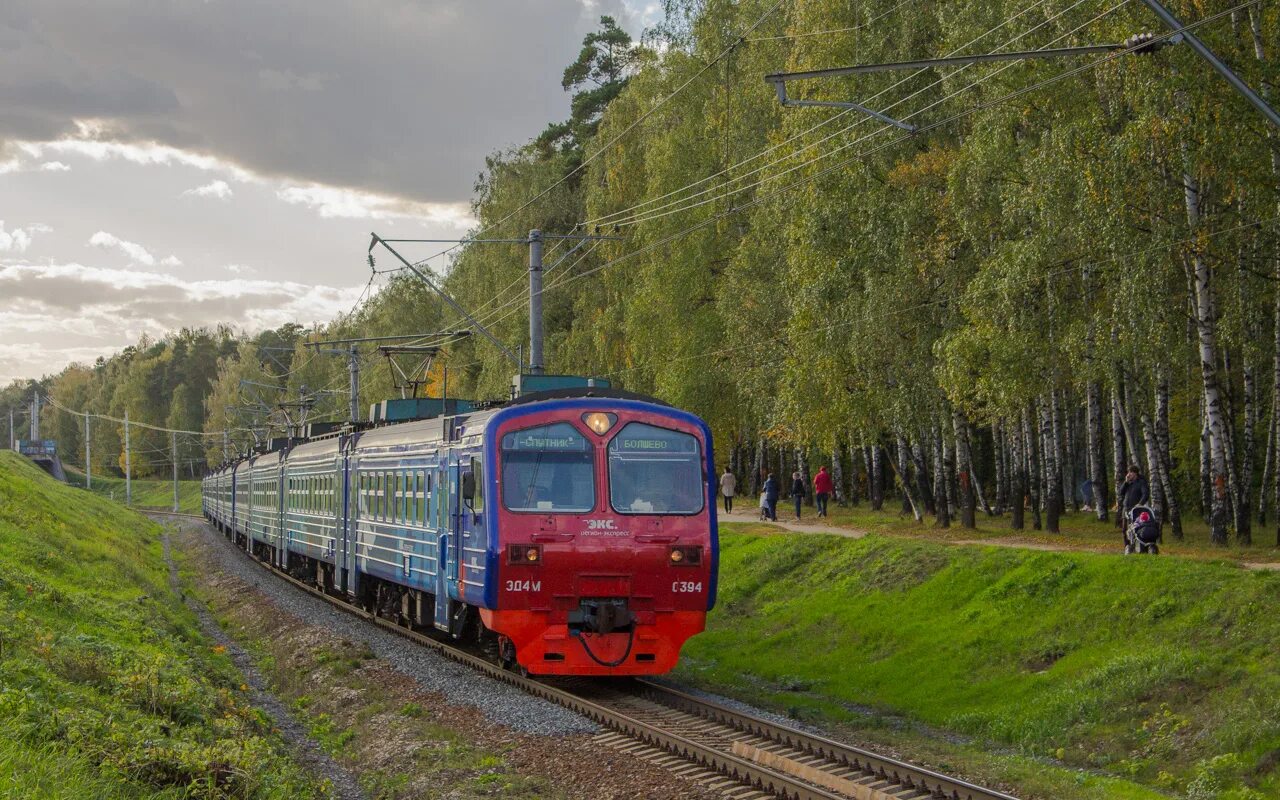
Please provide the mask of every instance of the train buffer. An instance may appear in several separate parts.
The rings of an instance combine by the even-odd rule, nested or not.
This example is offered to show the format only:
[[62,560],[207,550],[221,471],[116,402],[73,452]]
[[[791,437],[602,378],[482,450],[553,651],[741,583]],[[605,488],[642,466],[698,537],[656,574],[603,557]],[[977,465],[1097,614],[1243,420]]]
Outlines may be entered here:
[[51,439],[42,440],[18,440],[16,448],[20,454],[30,459],[56,479],[65,483],[67,478],[60,460],[57,454],[56,441]]

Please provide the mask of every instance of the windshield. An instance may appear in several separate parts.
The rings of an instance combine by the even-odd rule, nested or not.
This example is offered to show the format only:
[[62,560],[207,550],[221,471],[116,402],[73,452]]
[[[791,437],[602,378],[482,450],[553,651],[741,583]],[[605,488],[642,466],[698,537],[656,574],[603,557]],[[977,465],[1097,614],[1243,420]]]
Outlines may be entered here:
[[625,426],[608,445],[608,460],[611,504],[617,512],[633,514],[694,514],[702,511],[704,504],[702,469],[699,443],[693,435],[636,422]]
[[503,501],[507,509],[515,511],[587,512],[595,507],[595,487],[592,449],[585,436],[568,423],[556,423],[506,434],[502,439]]

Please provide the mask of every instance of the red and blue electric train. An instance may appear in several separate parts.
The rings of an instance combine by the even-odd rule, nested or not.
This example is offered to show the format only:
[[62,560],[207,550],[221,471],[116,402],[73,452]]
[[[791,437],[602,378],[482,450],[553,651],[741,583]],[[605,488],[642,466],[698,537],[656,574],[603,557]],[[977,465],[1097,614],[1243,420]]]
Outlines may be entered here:
[[717,534],[711,433],[700,418],[652,400],[619,392],[594,390],[590,394],[557,392],[528,396],[502,408],[331,434],[226,465],[203,480],[203,511],[217,527],[259,558],[378,613],[475,641],[502,661],[540,675],[657,675],[673,669],[684,641],[702,630],[716,595]]

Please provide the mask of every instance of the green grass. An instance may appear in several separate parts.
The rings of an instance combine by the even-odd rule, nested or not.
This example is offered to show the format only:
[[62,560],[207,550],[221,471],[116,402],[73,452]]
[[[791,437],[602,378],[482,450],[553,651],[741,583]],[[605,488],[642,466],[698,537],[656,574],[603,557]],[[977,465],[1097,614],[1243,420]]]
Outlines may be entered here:
[[[173,509],[173,484],[171,480],[133,479],[131,489],[133,505],[143,508],[169,510]],[[201,483],[197,480],[179,480],[179,512],[198,514],[201,508]],[[92,475],[92,492],[123,504],[126,496],[125,479]],[[81,488],[86,484],[83,472],[66,469],[69,484]]]
[[685,645],[681,677],[825,723],[844,724],[873,740],[927,750],[933,758],[1043,798],[1143,798],[1168,789],[1198,800],[1280,797],[1280,575],[1195,559],[1146,558],[943,544],[895,536],[858,539],[808,534],[755,535],[726,524],[722,541],[720,600],[705,632]]
[[[978,510],[975,529],[963,528],[956,519],[947,529],[935,528],[933,517],[926,517],[924,522],[917,523],[910,513],[902,514],[900,500],[894,498],[886,500],[883,511],[873,511],[865,502],[855,507],[830,506],[829,524],[861,531],[949,540],[992,539],[1096,550],[1103,552],[1118,552],[1123,546],[1120,534],[1113,522],[1100,522],[1090,513],[1079,512],[1064,514],[1060,523],[1061,533],[1053,534],[1032,529],[1033,519],[1029,509],[1026,514],[1024,531],[1011,530],[1009,514],[993,517]],[[1174,540],[1168,525],[1165,526],[1165,540],[1160,549],[1167,554],[1202,558],[1243,560],[1259,562],[1280,561],[1275,522],[1254,528],[1251,545],[1246,546],[1234,541],[1226,549],[1210,543],[1208,526],[1193,514],[1183,520],[1184,540]],[[779,503],[779,521],[791,520],[793,509],[789,502]],[[814,509],[806,505],[801,523],[818,523]]]
[[169,589],[157,525],[118,505],[54,481],[29,462],[8,451],[0,456],[0,797],[47,798],[287,798],[320,796],[319,788],[287,758],[268,721],[239,693],[239,676],[227,657],[201,637],[193,615]]

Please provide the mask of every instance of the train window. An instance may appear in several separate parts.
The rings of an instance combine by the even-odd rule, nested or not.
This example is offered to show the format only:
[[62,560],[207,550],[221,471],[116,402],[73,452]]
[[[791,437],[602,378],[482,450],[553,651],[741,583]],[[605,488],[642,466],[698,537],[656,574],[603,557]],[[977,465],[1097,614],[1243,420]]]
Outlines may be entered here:
[[509,510],[541,512],[583,512],[592,510],[595,505],[595,484],[593,451],[585,436],[570,424],[561,422],[527,429],[507,434],[502,438],[503,503]]
[[705,492],[699,442],[693,435],[633,421],[626,425],[608,444],[608,463],[611,505],[617,512],[631,514],[694,514],[703,511]]
[[415,520],[418,525],[423,525],[425,522],[425,498],[427,490],[426,474],[422,471],[418,471],[416,480],[417,484],[415,495]]
[[396,481],[397,483],[397,492],[395,512],[399,522],[404,523],[407,518],[407,494],[408,490],[406,474],[402,472],[397,475]]
[[483,469],[481,460],[477,458],[471,458],[471,470],[474,482],[474,496],[471,503],[474,512],[479,513],[483,511],[484,503],[484,490]]

